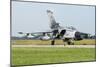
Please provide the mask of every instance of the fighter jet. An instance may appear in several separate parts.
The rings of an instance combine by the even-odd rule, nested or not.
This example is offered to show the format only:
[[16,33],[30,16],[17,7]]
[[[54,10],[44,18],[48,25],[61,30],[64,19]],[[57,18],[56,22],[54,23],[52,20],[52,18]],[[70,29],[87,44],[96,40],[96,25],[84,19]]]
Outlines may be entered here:
[[51,40],[51,45],[54,45],[55,44],[55,40],[58,39],[64,40],[63,41],[65,46],[67,42],[68,45],[74,45],[74,42],[72,41],[77,40],[82,40],[83,39],[81,35],[82,32],[80,32],[75,28],[71,26],[69,27],[64,27],[60,26],[60,24],[56,22],[55,17],[54,19],[53,12],[50,10],[48,10],[46,11],[50,21],[50,24],[49,25],[51,30],[46,32],[37,32],[29,33],[25,33],[19,32],[19,34],[26,34],[25,37],[29,37],[29,35],[33,36],[33,37],[37,36],[41,36],[38,38],[41,40]]

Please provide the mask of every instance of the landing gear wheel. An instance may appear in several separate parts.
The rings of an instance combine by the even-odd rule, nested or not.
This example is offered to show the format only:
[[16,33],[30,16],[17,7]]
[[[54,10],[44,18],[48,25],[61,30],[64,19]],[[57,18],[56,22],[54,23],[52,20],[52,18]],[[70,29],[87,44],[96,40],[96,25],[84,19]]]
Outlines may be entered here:
[[68,41],[69,42],[67,42],[69,46],[70,44],[72,43]]
[[65,38],[64,40],[63,38],[64,46],[66,45],[66,43],[69,45],[74,45],[73,39],[71,39]]
[[74,44],[73,40],[69,40],[67,41],[68,45],[74,45]]
[[51,43],[51,45],[54,45],[55,44],[55,40],[52,40]]

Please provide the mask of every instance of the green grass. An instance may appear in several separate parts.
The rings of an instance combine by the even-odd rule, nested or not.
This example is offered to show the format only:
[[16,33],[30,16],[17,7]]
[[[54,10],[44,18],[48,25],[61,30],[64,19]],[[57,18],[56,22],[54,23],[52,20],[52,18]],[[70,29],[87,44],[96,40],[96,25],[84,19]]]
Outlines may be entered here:
[[[41,40],[12,40],[12,44],[15,45],[13,44],[21,45],[19,44],[23,45],[21,44],[27,45],[31,44],[40,45],[44,45],[45,44],[50,45],[51,43],[51,41],[49,40],[45,41]],[[81,45],[84,44],[91,45],[95,45],[95,40],[93,39],[83,39],[85,40],[75,41],[74,40],[74,44],[80,45],[81,43]],[[62,40],[57,40],[56,39],[55,44],[59,45],[64,44]]]
[[73,48],[59,47],[35,47],[31,48],[33,47],[25,48],[21,48],[21,47],[19,48],[15,47],[17,48],[12,48],[12,65],[26,65],[37,64],[41,64],[56,63],[68,62],[72,62],[87,61],[95,61],[95,48]]

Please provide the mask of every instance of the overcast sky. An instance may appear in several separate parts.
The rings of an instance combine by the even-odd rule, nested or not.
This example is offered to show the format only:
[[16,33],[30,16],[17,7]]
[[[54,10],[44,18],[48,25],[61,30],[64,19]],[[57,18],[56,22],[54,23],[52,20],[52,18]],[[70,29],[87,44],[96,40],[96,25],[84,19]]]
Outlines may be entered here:
[[76,28],[77,28],[77,30],[85,33],[89,33],[94,35],[95,33],[95,7],[93,6],[86,6],[72,5],[56,4],[39,3],[29,2],[23,2],[13,1],[12,4],[12,36],[18,36],[18,32],[22,31],[23,32],[39,32],[46,31],[50,29],[49,26],[49,19],[47,15],[46,10],[48,10],[48,9],[52,11],[53,11],[54,15],[55,18],[57,22],[59,22],[61,26],[72,26]]

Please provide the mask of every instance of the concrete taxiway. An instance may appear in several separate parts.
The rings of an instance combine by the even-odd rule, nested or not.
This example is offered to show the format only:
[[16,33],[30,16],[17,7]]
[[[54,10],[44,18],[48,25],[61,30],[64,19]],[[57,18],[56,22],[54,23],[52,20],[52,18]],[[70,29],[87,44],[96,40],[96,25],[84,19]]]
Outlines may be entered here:
[[61,47],[74,48],[95,48],[97,46],[95,45],[64,45],[66,46],[62,45],[12,45],[12,47]]

